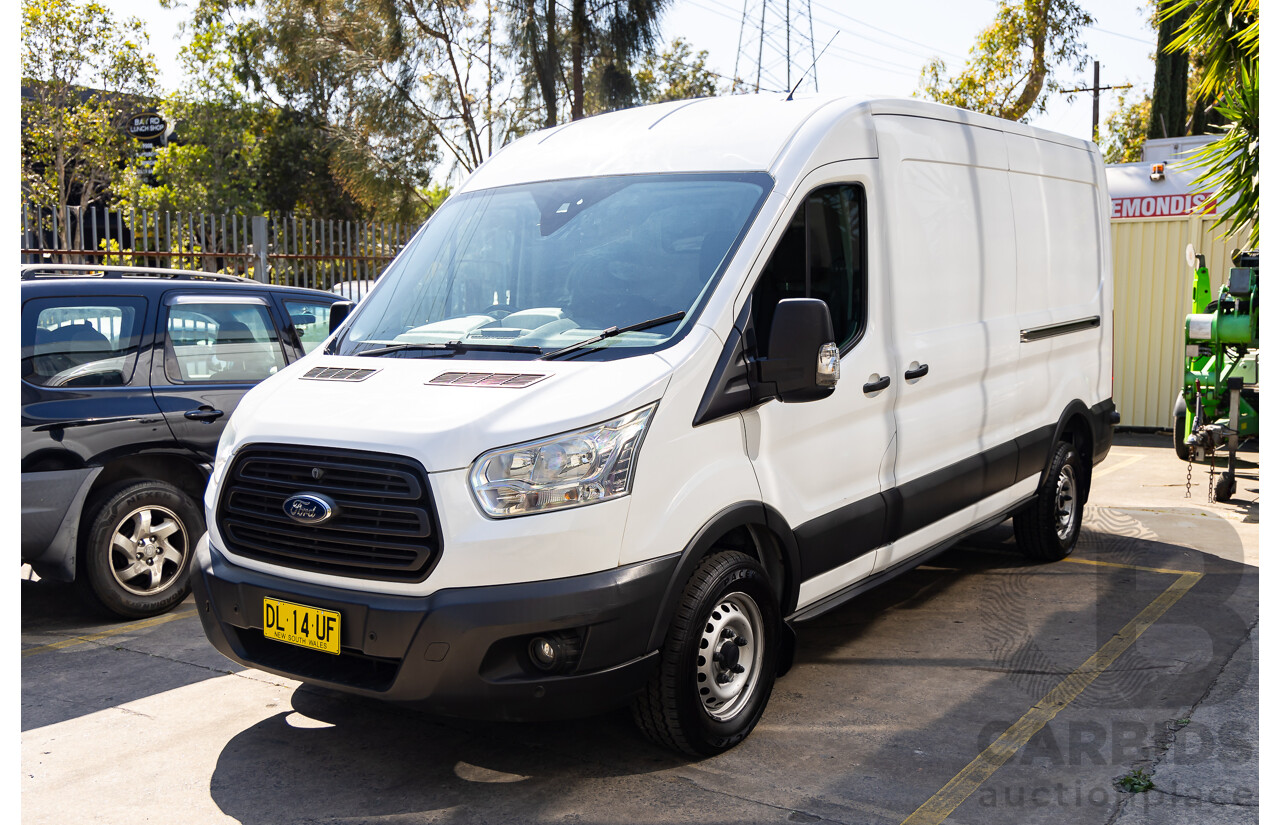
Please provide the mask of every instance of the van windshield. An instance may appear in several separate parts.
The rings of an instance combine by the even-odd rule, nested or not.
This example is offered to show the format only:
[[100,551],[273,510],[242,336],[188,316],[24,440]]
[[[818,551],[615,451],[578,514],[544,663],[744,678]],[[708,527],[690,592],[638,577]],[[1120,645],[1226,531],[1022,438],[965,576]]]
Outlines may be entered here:
[[[661,346],[694,323],[695,313],[711,290],[729,254],[754,217],[773,184],[768,174],[629,175],[552,181],[477,191],[449,199],[395,261],[376,290],[362,302],[334,350],[338,353],[424,357],[463,353],[529,359],[564,348],[611,329],[640,324],[641,329],[607,337],[576,350],[571,357],[618,357]],[[644,322],[684,312],[683,316],[654,327]]]

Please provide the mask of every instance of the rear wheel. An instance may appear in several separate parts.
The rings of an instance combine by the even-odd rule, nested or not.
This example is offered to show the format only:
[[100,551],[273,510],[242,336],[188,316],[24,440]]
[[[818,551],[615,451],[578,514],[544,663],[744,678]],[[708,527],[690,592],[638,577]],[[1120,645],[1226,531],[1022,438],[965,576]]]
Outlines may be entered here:
[[1054,450],[1046,476],[1033,502],[1014,516],[1015,537],[1020,550],[1029,557],[1041,560],[1059,560],[1072,553],[1080,531],[1083,505],[1082,493],[1085,469],[1073,446],[1065,442],[1059,442]]
[[776,599],[762,568],[754,559],[740,552],[726,551],[704,558],[686,586],[664,644],[658,668],[632,707],[637,725],[653,742],[694,755],[707,756],[723,752],[744,739],[759,721],[772,690],[777,667],[780,618]]
[[108,490],[96,500],[80,548],[80,563],[76,579],[82,591],[89,599],[108,611],[125,618],[141,618],[165,612],[180,602],[189,590],[188,579],[195,542],[204,530],[202,513],[191,497],[174,486],[163,481],[144,481],[125,484]]

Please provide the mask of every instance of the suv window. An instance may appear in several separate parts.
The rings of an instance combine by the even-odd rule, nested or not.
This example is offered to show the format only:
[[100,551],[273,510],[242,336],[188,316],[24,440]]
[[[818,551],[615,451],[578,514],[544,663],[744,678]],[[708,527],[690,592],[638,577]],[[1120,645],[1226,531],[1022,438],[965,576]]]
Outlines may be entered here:
[[136,361],[146,302],[142,297],[65,297],[33,299],[24,304],[22,322],[22,355],[21,370],[23,380],[42,386],[61,387],[122,386],[130,380]]
[[753,315],[758,354],[767,356],[768,339],[777,302],[787,298],[818,298],[826,302],[830,310],[835,338],[842,352],[857,339],[865,325],[866,278],[864,268],[865,209],[862,187],[854,184],[841,184],[820,188],[809,194],[793,216],[789,226],[765,267],[753,292]]
[[286,365],[276,330],[266,305],[257,301],[202,299],[181,298],[170,308],[166,331],[166,350],[165,369],[168,379],[175,383],[218,382],[256,382],[274,373]]
[[284,305],[297,334],[305,355],[310,352],[325,341],[329,334],[329,321],[330,305],[326,303],[303,302],[285,299]]

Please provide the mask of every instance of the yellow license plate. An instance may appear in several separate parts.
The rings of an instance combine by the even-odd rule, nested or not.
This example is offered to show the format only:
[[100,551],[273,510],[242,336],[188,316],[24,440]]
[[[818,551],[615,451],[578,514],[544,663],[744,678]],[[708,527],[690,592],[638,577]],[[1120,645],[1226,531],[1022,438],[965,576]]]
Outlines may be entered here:
[[336,655],[340,654],[340,613],[269,598],[264,598],[263,628],[266,637],[295,645]]

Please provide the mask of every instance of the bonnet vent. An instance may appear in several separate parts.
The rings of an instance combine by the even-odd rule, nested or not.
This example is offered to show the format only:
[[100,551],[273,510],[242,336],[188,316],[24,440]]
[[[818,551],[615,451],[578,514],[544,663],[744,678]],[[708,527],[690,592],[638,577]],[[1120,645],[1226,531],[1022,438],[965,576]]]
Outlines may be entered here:
[[342,381],[363,381],[379,370],[373,369],[325,367],[316,367],[303,374],[302,379]]
[[515,388],[523,388],[549,377],[545,374],[523,374],[468,372],[447,372],[439,375],[427,383],[434,385],[469,386]]

